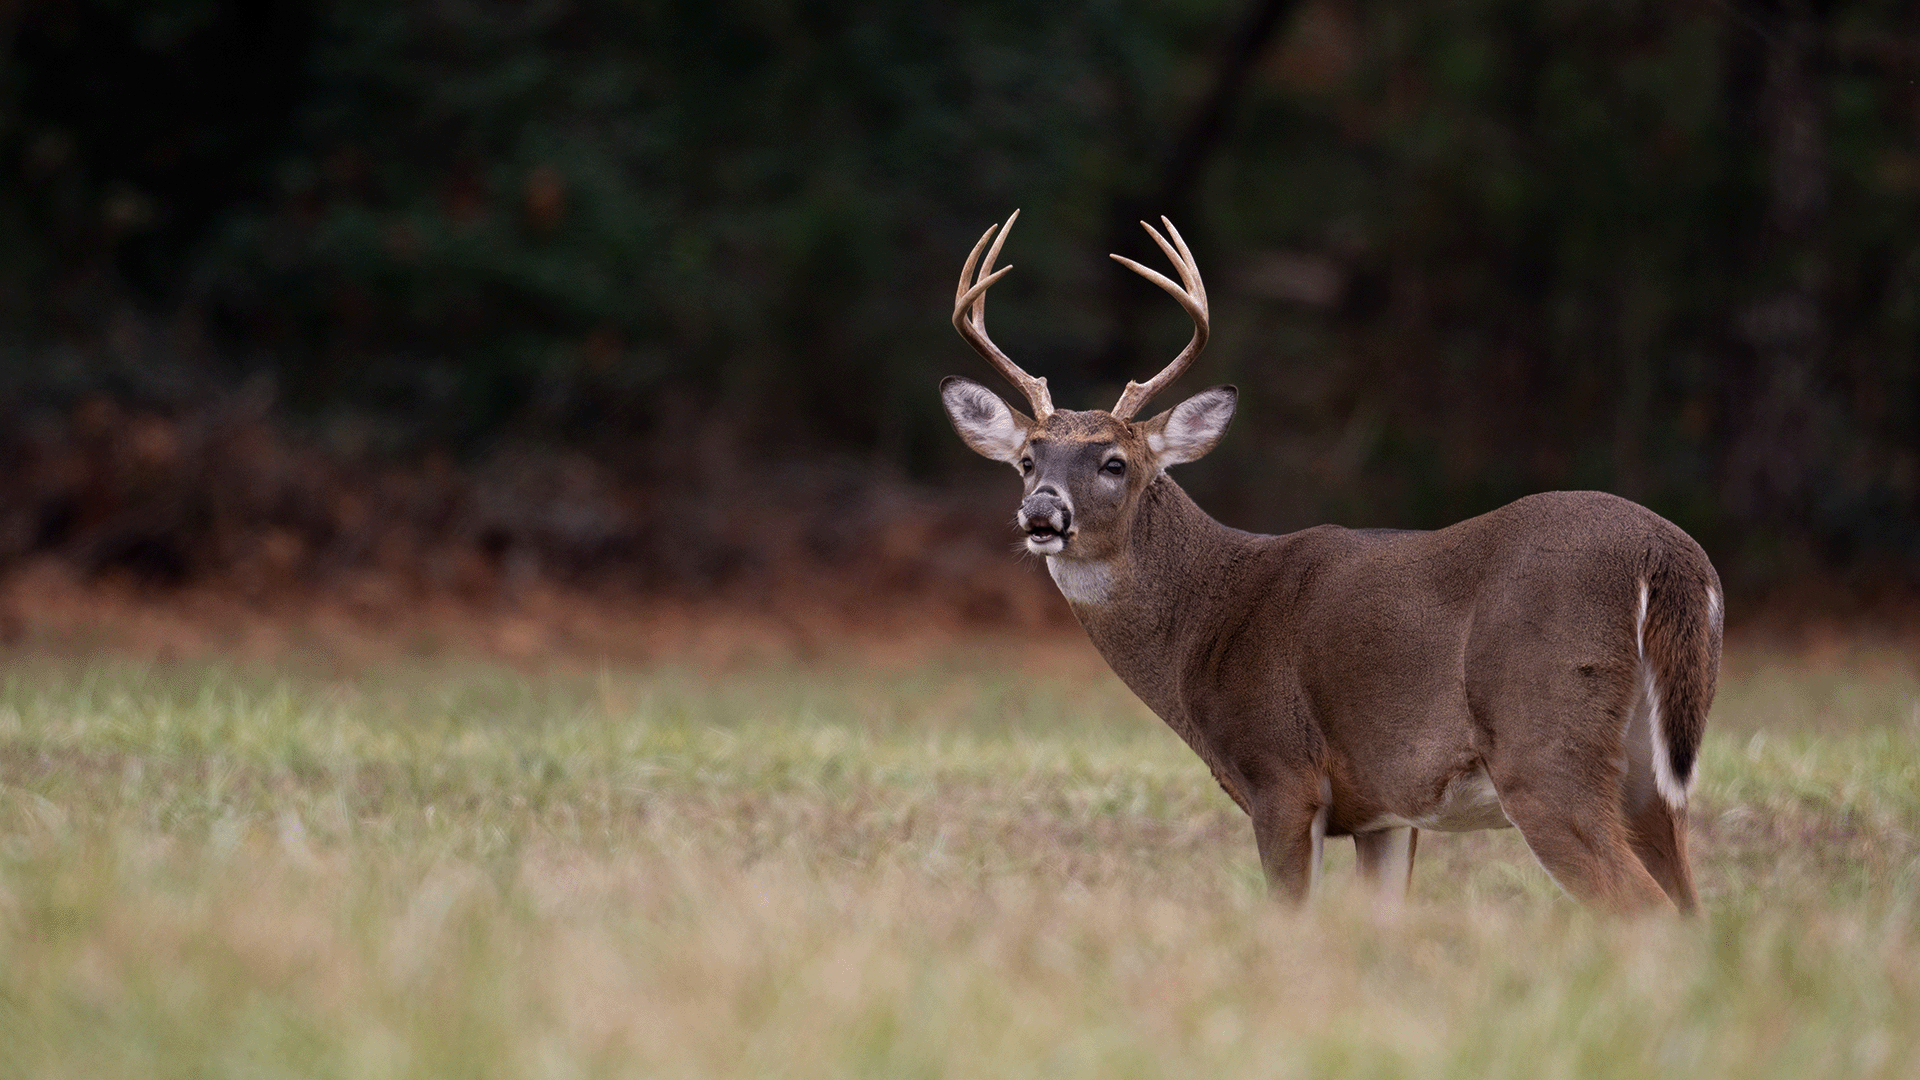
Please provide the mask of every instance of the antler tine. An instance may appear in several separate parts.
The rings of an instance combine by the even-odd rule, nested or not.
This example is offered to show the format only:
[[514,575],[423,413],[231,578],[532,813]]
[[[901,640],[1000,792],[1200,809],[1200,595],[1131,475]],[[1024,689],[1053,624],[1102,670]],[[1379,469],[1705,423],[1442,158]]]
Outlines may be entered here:
[[[955,328],[966,341],[1026,397],[1037,418],[1043,418],[1054,412],[1045,378],[1032,377],[1010,360],[989,338],[985,330],[984,307],[986,290],[1010,270],[1011,266],[992,270],[1004,242],[1019,214],[1016,209],[1003,226],[991,226],[981,237],[966,260],[958,283],[952,321]],[[980,260],[982,249],[987,249],[984,261]],[[977,277],[975,273],[976,262],[979,266]]]
[[1183,351],[1164,369],[1145,384],[1130,381],[1112,412],[1117,419],[1128,420],[1154,396],[1180,376],[1199,354],[1207,342],[1210,324],[1207,299],[1203,281],[1190,250],[1170,220],[1163,216],[1161,220],[1172,237],[1172,243],[1152,226],[1142,220],[1142,225],[1174,265],[1184,285],[1132,260],[1116,254],[1109,256],[1163,289],[1176,299],[1187,312],[1194,323],[1193,337]]

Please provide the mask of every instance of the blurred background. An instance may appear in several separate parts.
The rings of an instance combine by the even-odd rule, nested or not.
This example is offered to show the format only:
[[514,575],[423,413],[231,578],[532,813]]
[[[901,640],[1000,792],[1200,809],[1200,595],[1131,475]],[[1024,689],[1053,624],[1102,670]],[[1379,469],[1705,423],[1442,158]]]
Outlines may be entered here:
[[1217,320],[1206,356],[1160,406],[1217,381],[1243,389],[1233,436],[1180,480],[1227,524],[1273,532],[1323,522],[1434,528],[1543,488],[1602,488],[1646,503],[1696,535],[1742,605],[1907,611],[1920,594],[1920,8],[1893,0],[1435,0],[1097,0],[1085,3],[748,0],[0,0],[0,571],[15,632],[56,594],[102,587],[158,597],[211,589],[258,606],[345,596],[372,614],[446,595],[487,606],[562,594],[899,607],[971,624],[1064,624],[1065,608],[1012,548],[1013,479],[964,450],[941,416],[934,387],[948,373],[1001,385],[948,326],[953,280],[979,232],[1022,207],[989,321],[994,338],[1070,407],[1109,407],[1125,380],[1158,370],[1190,332],[1178,306],[1105,258],[1109,250],[1163,265],[1134,221],[1169,214],[1197,252]]

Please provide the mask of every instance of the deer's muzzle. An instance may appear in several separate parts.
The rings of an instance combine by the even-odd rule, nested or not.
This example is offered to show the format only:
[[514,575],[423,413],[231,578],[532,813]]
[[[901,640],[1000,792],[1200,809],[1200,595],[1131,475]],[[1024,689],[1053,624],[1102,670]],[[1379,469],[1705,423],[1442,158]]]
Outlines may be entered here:
[[1044,555],[1056,554],[1063,550],[1071,534],[1072,518],[1071,507],[1061,495],[1051,489],[1042,489],[1030,495],[1023,501],[1018,516],[1018,523],[1027,534],[1027,545],[1030,551]]

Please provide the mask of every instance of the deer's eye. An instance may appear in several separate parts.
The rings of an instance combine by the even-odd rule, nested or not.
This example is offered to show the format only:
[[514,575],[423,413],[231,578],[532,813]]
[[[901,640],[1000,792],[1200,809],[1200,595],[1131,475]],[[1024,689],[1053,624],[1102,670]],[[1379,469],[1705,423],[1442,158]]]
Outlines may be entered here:
[[1116,476],[1125,474],[1126,468],[1126,463],[1121,459],[1115,458],[1107,461],[1102,467],[1105,472]]
[[1021,458],[1020,467],[1023,474],[1028,474],[1032,472],[1034,465],[1033,460],[1029,457]]

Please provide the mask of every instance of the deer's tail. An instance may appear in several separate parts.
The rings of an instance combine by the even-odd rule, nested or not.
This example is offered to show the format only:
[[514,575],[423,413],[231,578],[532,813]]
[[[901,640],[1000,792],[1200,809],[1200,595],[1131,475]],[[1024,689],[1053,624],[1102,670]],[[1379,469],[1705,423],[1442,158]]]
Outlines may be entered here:
[[1661,798],[1675,810],[1685,809],[1692,788],[1707,715],[1714,697],[1721,654],[1724,600],[1717,574],[1696,544],[1685,538],[1681,544],[1650,559],[1646,576],[1639,583],[1636,643],[1640,651],[1641,689],[1648,699],[1654,780]]

